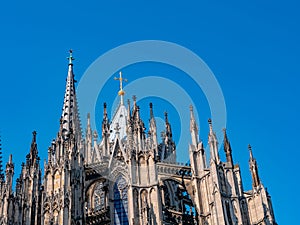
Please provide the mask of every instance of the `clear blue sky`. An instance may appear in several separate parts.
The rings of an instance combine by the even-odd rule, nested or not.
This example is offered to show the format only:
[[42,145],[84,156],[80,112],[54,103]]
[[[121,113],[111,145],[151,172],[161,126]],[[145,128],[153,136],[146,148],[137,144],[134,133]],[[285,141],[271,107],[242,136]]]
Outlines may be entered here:
[[[233,149],[234,160],[241,166],[244,183],[247,189],[252,186],[248,166],[248,155],[247,144],[251,142],[259,167],[260,175],[272,198],[276,217],[280,225],[298,224],[299,198],[297,191],[299,176],[299,123],[300,71],[299,67],[300,39],[299,23],[300,18],[298,1],[233,1],[217,3],[200,3],[196,1],[92,1],[5,1],[0,4],[0,75],[1,79],[0,96],[1,103],[0,126],[4,156],[4,162],[8,159],[8,154],[13,153],[16,166],[15,177],[19,175],[21,162],[29,150],[32,130],[37,130],[39,151],[42,159],[46,158],[47,147],[58,130],[67,71],[67,63],[66,58],[68,49],[73,47],[75,58],[75,73],[78,81],[90,64],[102,54],[111,49],[125,43],[141,40],[164,40],[179,44],[193,51],[203,59],[214,73],[223,91],[227,108],[227,130]],[[146,65],[137,68],[124,68],[127,74],[136,71],[147,73],[152,66]],[[106,100],[110,106],[113,100],[112,89],[108,89],[102,96],[107,96]],[[207,131],[205,127],[199,132],[203,140],[207,141]],[[207,119],[208,115],[203,106],[205,113],[200,119],[203,125]],[[169,71],[162,66],[157,64],[153,71],[158,73],[159,69]],[[147,103],[142,108],[148,113]],[[176,121],[175,115],[169,119]],[[163,114],[156,108],[157,114]]]

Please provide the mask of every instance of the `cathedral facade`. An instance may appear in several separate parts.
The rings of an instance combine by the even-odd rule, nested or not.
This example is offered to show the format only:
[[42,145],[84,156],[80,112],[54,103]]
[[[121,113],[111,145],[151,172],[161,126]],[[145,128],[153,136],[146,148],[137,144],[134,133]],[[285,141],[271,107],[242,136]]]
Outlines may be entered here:
[[120,103],[111,121],[108,117],[105,102],[101,131],[92,131],[89,115],[87,117],[87,125],[84,135],[81,128],[76,96],[72,53],[70,53],[67,80],[59,131],[48,149],[48,159],[45,161],[42,174],[37,146],[37,134],[33,132],[32,142],[20,175],[16,180],[16,184],[13,191],[14,164],[11,154],[5,168],[3,168],[0,156],[0,225],[142,225],[182,225],[186,224],[201,225],[276,225],[270,196],[259,178],[257,162],[253,156],[251,146],[248,147],[250,154],[249,165],[252,177],[252,190],[244,191],[239,166],[233,162],[231,145],[224,129],[224,150],[226,157],[225,163],[220,160],[218,143],[211,119],[208,121],[209,131],[208,137],[209,151],[209,158],[207,158],[203,143],[199,139],[197,123],[195,119],[192,106],[190,108],[190,124],[191,142],[188,153],[190,161],[187,165],[176,162],[176,146],[172,136],[172,129],[166,112],[165,117],[165,130],[160,141],[157,137],[157,129],[152,104],[150,103],[150,113],[149,128],[147,132],[143,121],[140,115],[140,109],[134,96],[132,106],[129,101],[125,106],[123,99],[122,77],[120,73]]

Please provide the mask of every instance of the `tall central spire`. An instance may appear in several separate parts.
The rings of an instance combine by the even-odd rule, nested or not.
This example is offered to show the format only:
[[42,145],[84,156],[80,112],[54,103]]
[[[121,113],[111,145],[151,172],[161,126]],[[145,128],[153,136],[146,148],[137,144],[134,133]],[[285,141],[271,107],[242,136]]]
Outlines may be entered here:
[[73,57],[73,52],[74,51],[70,50],[68,60],[69,60],[68,71],[65,94],[64,99],[63,109],[61,119],[61,126],[60,131],[62,135],[64,138],[68,138],[69,134],[73,133],[78,139],[76,140],[81,140],[81,129],[78,110],[76,95],[75,88],[75,83],[73,69],[73,60],[75,60]]

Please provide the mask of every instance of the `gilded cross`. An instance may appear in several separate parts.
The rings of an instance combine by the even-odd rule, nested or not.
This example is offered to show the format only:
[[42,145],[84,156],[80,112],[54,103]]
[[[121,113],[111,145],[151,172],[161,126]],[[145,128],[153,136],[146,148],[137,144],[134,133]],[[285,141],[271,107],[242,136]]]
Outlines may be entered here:
[[114,80],[119,80],[120,84],[120,91],[124,90],[123,89],[123,80],[125,82],[129,81],[128,80],[122,77],[122,73],[120,70],[119,74],[119,78],[115,77]]

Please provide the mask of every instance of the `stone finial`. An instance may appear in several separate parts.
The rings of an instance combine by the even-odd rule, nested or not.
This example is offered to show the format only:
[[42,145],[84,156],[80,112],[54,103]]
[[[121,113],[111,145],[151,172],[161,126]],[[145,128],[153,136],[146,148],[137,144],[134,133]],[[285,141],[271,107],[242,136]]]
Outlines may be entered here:
[[210,117],[208,120],[209,125],[212,125],[212,121]]
[[32,132],[33,136],[33,142],[36,142],[36,138],[37,132],[35,131]]
[[69,57],[66,58],[69,60],[69,65],[72,65],[73,64],[73,60],[75,60],[75,59],[72,54],[73,54],[73,50],[71,48],[69,51]]
[[154,116],[153,110],[153,106],[152,102],[149,103],[150,111],[150,118],[153,118]]
[[132,97],[134,104],[135,105],[136,105],[136,101],[137,99],[136,95],[133,95]]

